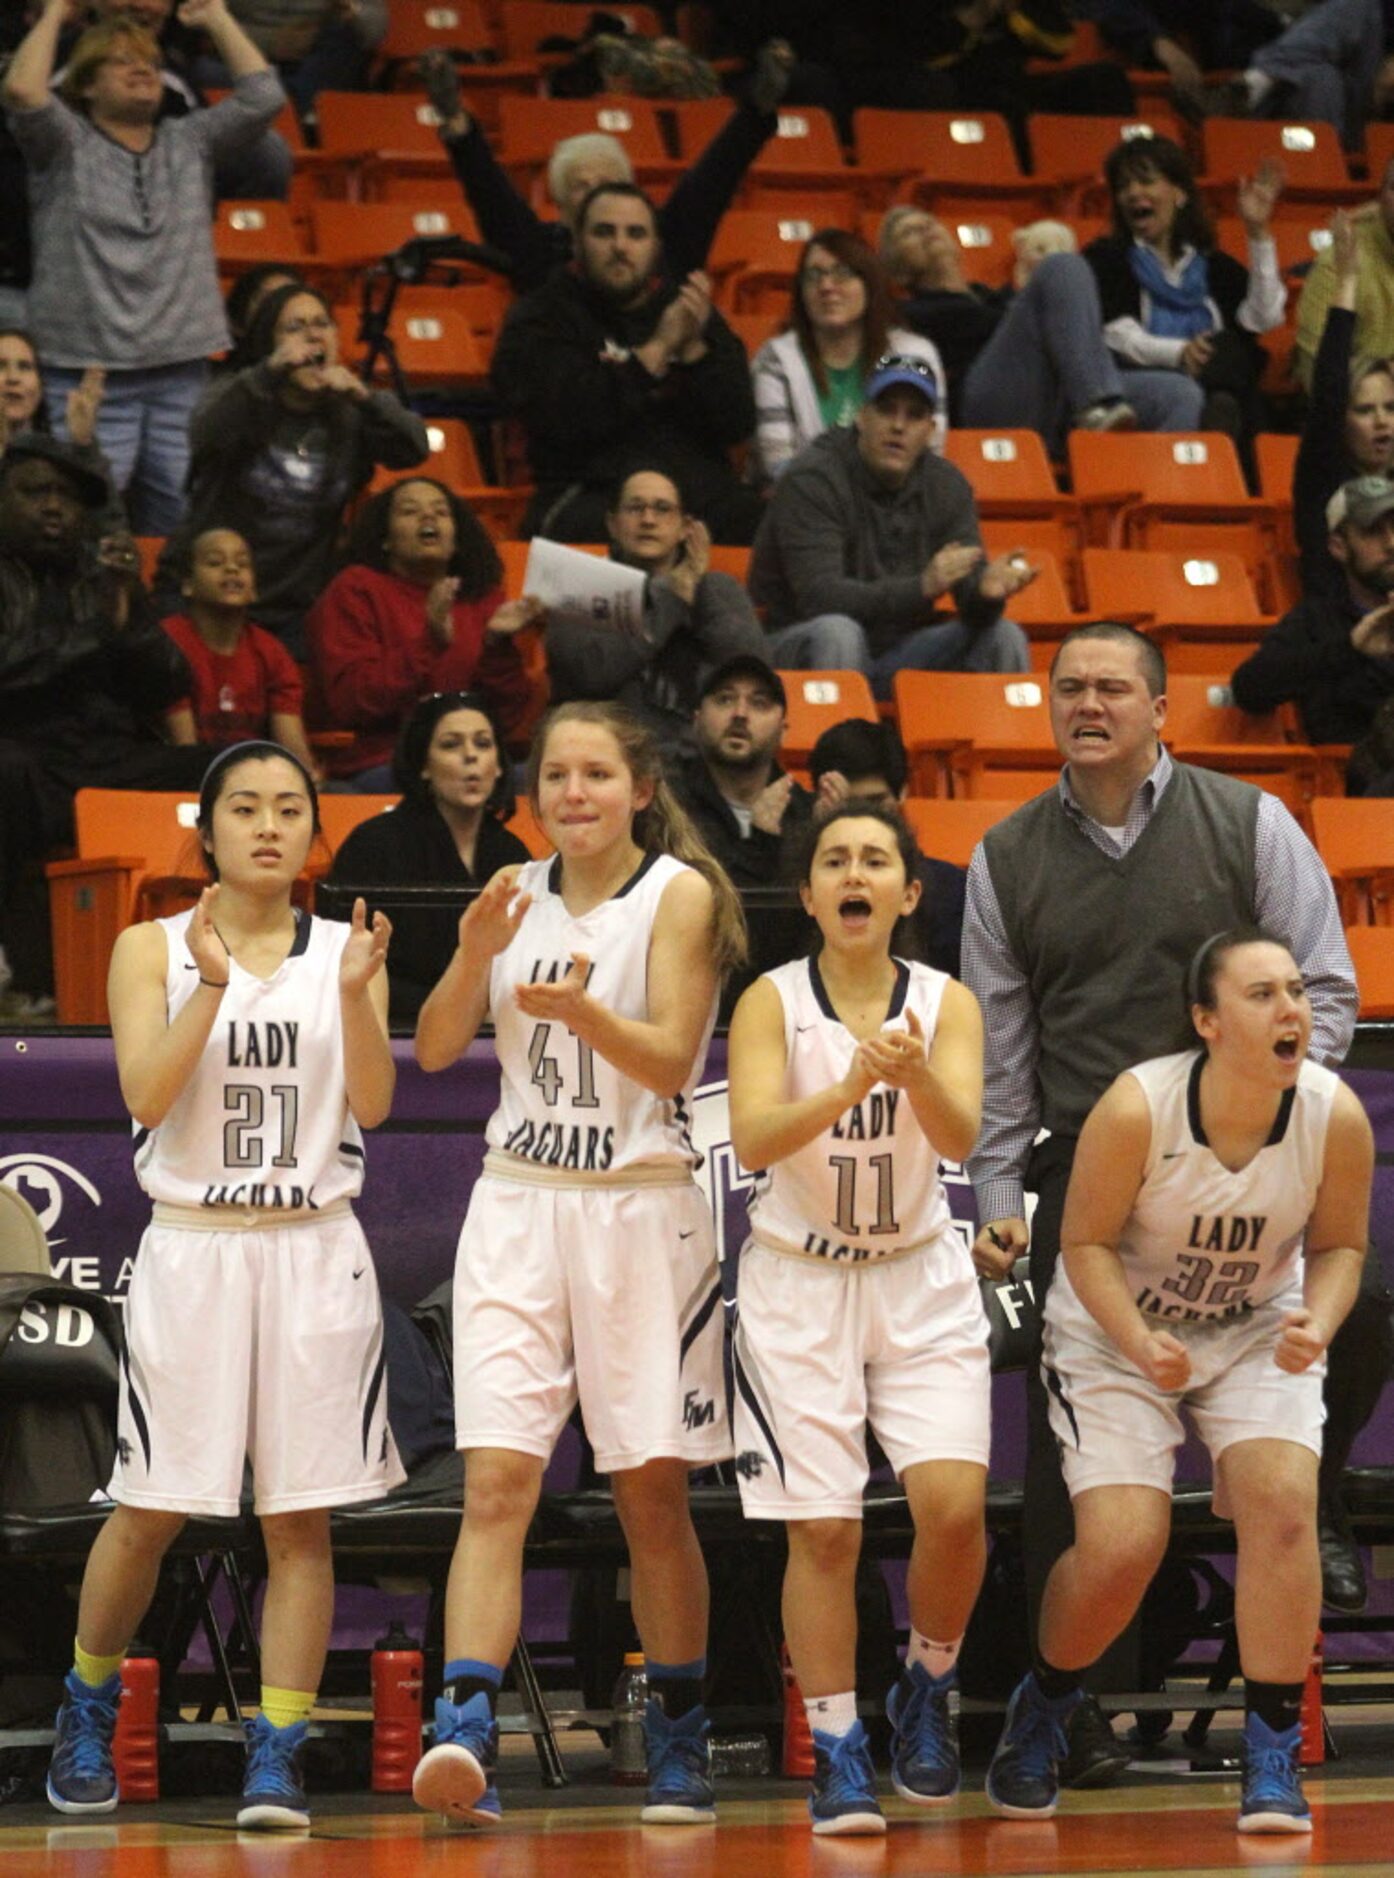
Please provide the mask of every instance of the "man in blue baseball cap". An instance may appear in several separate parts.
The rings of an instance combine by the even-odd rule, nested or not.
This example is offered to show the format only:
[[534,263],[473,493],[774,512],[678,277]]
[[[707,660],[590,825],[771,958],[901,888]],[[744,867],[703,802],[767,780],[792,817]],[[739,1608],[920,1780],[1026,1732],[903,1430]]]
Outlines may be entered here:
[[1027,556],[1018,550],[990,560],[983,549],[973,493],[965,476],[930,449],[937,390],[925,360],[891,353],[872,366],[854,426],[822,434],[790,464],[776,484],[753,548],[748,589],[766,613],[770,662],[781,667],[858,669],[868,673],[879,695],[889,695],[896,669],[1023,672],[1029,668],[1028,640],[1004,614],[1008,600],[1036,576]]

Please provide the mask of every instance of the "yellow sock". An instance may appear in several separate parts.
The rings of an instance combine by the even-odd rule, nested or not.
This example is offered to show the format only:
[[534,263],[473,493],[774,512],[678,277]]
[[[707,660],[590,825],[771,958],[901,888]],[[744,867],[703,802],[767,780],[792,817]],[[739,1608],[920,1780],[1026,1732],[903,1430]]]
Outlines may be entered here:
[[91,1687],[97,1687],[104,1683],[114,1674],[118,1672],[124,1659],[124,1651],[108,1656],[88,1654],[75,1640],[74,1649],[74,1667],[79,1680]]
[[260,1705],[263,1716],[278,1730],[309,1719],[316,1697],[316,1691],[301,1691],[262,1685]]

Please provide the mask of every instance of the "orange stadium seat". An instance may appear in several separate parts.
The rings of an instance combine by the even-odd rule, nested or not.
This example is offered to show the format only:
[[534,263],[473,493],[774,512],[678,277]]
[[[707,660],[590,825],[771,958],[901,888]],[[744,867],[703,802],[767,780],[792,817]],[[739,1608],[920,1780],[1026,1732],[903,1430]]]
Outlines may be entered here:
[[1388,927],[1356,926],[1347,930],[1345,935],[1354,965],[1359,993],[1359,1017],[1367,1020],[1394,1018],[1394,929]]
[[[446,484],[466,505],[491,534],[502,555],[505,538],[515,535],[534,490],[529,486],[499,486],[486,481],[469,425],[461,419],[433,418],[425,420],[431,457],[418,470]],[[379,466],[367,488],[368,495],[419,472],[392,470]]]
[[909,760],[912,792],[919,796],[1018,797],[1048,786],[1058,772],[1059,762],[1050,728],[1045,684],[1039,676],[901,671],[894,678],[896,716]]
[[845,190],[855,183],[855,176],[849,171],[834,121],[826,110],[803,105],[781,108],[777,115],[775,132],[754,159],[747,174],[750,185],[786,183],[806,189],[813,185]]
[[923,853],[964,868],[968,866],[974,850],[988,830],[1020,806],[1018,800],[926,798],[911,796],[902,805],[904,814]]
[[1084,549],[1083,570],[1090,615],[1138,624],[1163,645],[1170,671],[1211,673],[1225,677],[1257,646],[1267,623],[1242,560],[1234,553],[1090,548]]
[[306,264],[309,271],[351,283],[354,275],[414,240],[454,235],[477,241],[478,235],[474,217],[461,198],[453,206],[416,209],[407,203],[393,202],[355,203],[325,200],[315,204],[312,216],[313,250]]
[[380,68],[407,67],[394,73],[397,82],[416,82],[410,65],[428,51],[473,52],[496,50],[487,15],[480,0],[391,0],[387,34],[376,50],[375,59]]
[[1079,513],[1073,498],[1061,492],[1040,435],[1033,431],[950,429],[945,441],[945,456],[966,475],[973,488],[979,516],[984,523],[999,524],[994,537],[1001,545],[1022,547],[1034,556],[1045,551],[1059,563],[1070,591],[1077,593],[1077,564],[1082,541]]
[[1162,736],[1175,757],[1237,775],[1278,796],[1305,823],[1316,785],[1317,752],[1300,740],[1295,711],[1288,705],[1273,713],[1260,715],[1246,713],[1233,703],[1227,684],[1220,675],[1180,674],[1168,680],[1168,710]]
[[[575,41],[584,35],[588,14],[563,0],[506,0],[496,8],[500,46],[506,60],[513,61],[535,59],[543,42],[551,37]],[[660,15],[648,5],[632,5],[622,0],[620,4],[606,8],[605,12],[619,16],[627,32],[656,37],[663,30]]]
[[323,91],[315,99],[320,139],[319,151],[308,153],[301,165],[329,179],[332,185],[350,196],[371,196],[382,174],[441,176],[450,174],[450,163],[438,135],[436,114],[423,96],[416,94]]
[[1276,508],[1291,508],[1294,476],[1299,440],[1295,434],[1276,432],[1260,432],[1254,441],[1261,495]]
[[554,851],[552,844],[536,820],[527,797],[521,794],[516,797],[515,811],[504,825],[521,840],[533,858],[543,858]]
[[1311,804],[1312,837],[1336,888],[1346,925],[1394,925],[1391,897],[1394,893],[1394,800],[1386,798],[1318,796]]
[[1234,201],[1239,178],[1253,174],[1265,157],[1280,161],[1285,174],[1284,197],[1289,204],[1300,198],[1320,200],[1333,206],[1368,199],[1369,185],[1352,183],[1336,130],[1323,122],[1288,122],[1214,117],[1206,121],[1200,131],[1202,164],[1197,186],[1217,205],[1227,209]]
[[1182,128],[1171,109],[1153,102],[1131,117],[1033,113],[1027,122],[1034,177],[1051,187],[1056,210],[1071,213],[1108,213],[1111,201],[1103,173],[1105,160],[1119,142],[1161,136],[1184,145]]
[[307,259],[303,238],[287,203],[277,200],[223,200],[216,203],[213,221],[214,250],[219,269],[224,275],[265,263],[283,263],[300,270]]
[[788,700],[786,726],[780,750],[781,761],[786,768],[804,769],[818,737],[827,729],[850,718],[879,723],[879,715],[867,678],[859,672],[840,670],[780,671]]
[[805,213],[787,214],[778,209],[728,210],[719,223],[708,258],[708,270],[716,284],[716,296],[724,312],[787,312],[800,257],[806,243],[824,222]]
[[964,274],[968,281],[990,287],[1005,287],[1011,283],[1016,257],[1012,238],[1016,224],[1010,215],[999,213],[979,212],[971,205],[960,205],[957,213],[949,213],[942,218],[957,242]]
[[1367,125],[1365,133],[1365,162],[1369,180],[1368,189],[1371,196],[1377,195],[1385,170],[1394,158],[1394,122],[1373,122]]
[[590,98],[570,99],[505,96],[499,100],[499,159],[508,169],[526,172],[530,178],[545,169],[555,144],[562,138],[601,131],[613,136],[623,145],[638,175],[670,173],[675,167],[664,140],[656,106],[651,100],[619,95],[601,94]]
[[864,108],[853,112],[857,172],[872,198],[884,204],[894,198],[921,202],[929,206],[945,196],[964,201],[1000,200],[1039,210],[1049,202],[1049,188],[1022,173],[1005,119],[993,112],[944,112]]

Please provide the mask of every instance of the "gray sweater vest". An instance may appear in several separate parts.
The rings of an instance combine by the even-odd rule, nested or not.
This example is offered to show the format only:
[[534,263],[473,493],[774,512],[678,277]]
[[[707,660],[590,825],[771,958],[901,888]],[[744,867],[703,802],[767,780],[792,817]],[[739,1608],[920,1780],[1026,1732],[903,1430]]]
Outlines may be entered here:
[[1043,1125],[1052,1132],[1077,1133],[1092,1106],[1121,1071],[1146,1058],[1192,1047],[1196,1040],[1184,1003],[1185,974],[1194,954],[1208,935],[1255,918],[1255,836],[1260,790],[1229,776],[1177,763],[1145,830],[1121,858],[1106,854],[1068,815],[1055,788],[1027,804],[986,834],[985,855],[1008,941],[1029,985],[1039,1028],[1038,1080]]

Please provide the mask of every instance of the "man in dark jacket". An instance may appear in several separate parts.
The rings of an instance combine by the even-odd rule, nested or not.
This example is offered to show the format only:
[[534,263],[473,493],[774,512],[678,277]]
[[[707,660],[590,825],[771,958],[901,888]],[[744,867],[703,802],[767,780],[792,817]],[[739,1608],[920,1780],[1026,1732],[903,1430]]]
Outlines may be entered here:
[[525,427],[537,490],[523,529],[564,541],[603,540],[608,495],[618,474],[640,454],[668,463],[719,544],[748,544],[761,514],[761,499],[737,479],[726,453],[753,432],[755,415],[748,361],[741,343],[712,307],[708,280],[696,272],[676,286],[663,279],[652,203],[635,185],[606,183],[593,189],[577,214],[576,261],[512,307],[496,347],[491,380],[501,402]]
[[1265,634],[1259,649],[1236,669],[1231,680],[1235,701],[1248,712],[1267,712],[1288,701],[1298,702],[1306,735],[1313,743],[1351,743],[1366,735],[1381,704],[1394,692],[1394,479],[1370,475],[1344,483],[1327,505],[1330,553],[1344,569],[1343,590],[1309,592]]
[[43,995],[52,984],[44,896],[17,892],[25,866],[48,849],[73,839],[73,795],[79,787],[196,788],[210,754],[200,747],[168,748],[149,728],[165,707],[186,693],[189,680],[182,656],[159,626],[136,576],[130,544],[114,544],[106,564],[94,563],[84,541],[84,512],[106,504],[106,484],[56,440],[30,433],[11,445],[0,463],[0,933],[15,984],[23,993]]
[[811,816],[814,798],[779,766],[778,753],[786,722],[786,693],[780,676],[759,657],[739,654],[713,671],[705,681],[693,722],[697,752],[670,775],[674,790],[707,844],[738,889],[784,884],[792,839]]
[[661,467],[635,467],[617,486],[606,520],[612,559],[645,573],[646,584],[640,630],[625,633],[608,624],[555,615],[547,625],[546,646],[552,698],[558,704],[573,698],[615,700],[652,726],[667,755],[689,753],[700,681],[708,670],[741,653],[760,656],[765,635],[743,586],[732,575],[710,569],[710,535],[702,519],[689,512],[680,486]]

